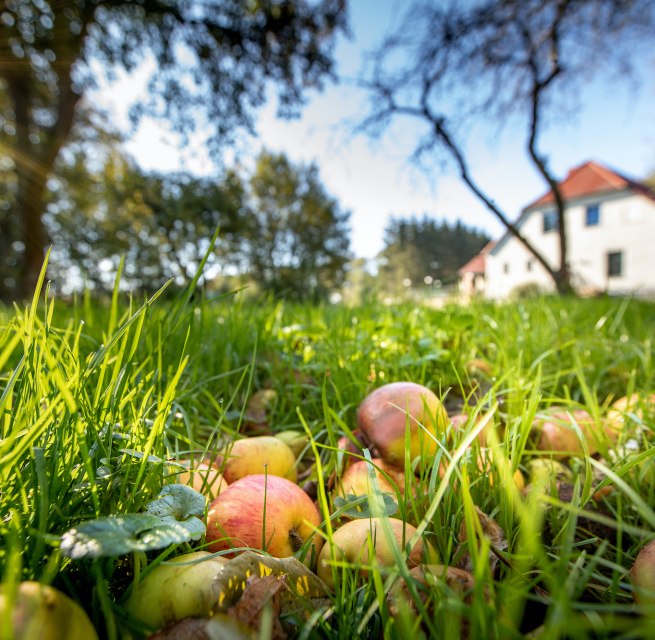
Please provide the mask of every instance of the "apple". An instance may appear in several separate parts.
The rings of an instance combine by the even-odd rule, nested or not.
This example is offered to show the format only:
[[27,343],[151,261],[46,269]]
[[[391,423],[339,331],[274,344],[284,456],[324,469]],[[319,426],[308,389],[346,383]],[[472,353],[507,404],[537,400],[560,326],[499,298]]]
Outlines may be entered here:
[[295,555],[307,540],[311,540],[311,547],[306,557],[308,564],[319,551],[323,542],[321,536],[315,535],[321,520],[318,510],[310,498],[300,487],[289,480],[278,476],[258,474],[244,477],[229,485],[210,505],[208,510],[206,539],[209,544],[209,550],[215,552],[240,547],[247,547],[264,550],[274,557],[283,558]]
[[[487,448],[481,450],[477,460],[477,465],[481,472],[488,478],[489,486],[494,487],[494,475],[501,479],[500,473],[496,465],[493,461],[493,449]],[[520,492],[525,488],[525,481],[522,472],[517,468],[513,475],[514,483]],[[511,466],[508,459],[503,460],[508,474],[511,470]]]
[[272,436],[258,436],[235,440],[217,459],[215,463],[221,470],[225,480],[230,485],[234,482],[249,475],[266,474],[270,476],[280,476],[295,482],[297,478],[296,463],[296,458],[290,447],[280,439]]
[[[365,460],[358,460],[347,468],[337,483],[335,494],[344,497],[348,495],[362,496],[371,493],[373,488],[371,484],[370,471],[371,464]],[[405,474],[403,470],[385,463],[382,459],[376,458],[371,460],[375,466],[374,472],[381,493],[389,493],[395,498],[397,489],[404,496],[405,480]],[[387,479],[380,469],[390,477],[392,482]]]
[[[357,566],[363,565],[393,566],[395,562],[392,546],[397,545],[404,551],[404,546],[416,532],[415,528],[399,519],[391,518],[386,519],[393,537],[392,541],[387,538],[380,518],[351,520],[334,531],[332,538],[323,548],[318,559],[317,575],[330,587],[334,587],[334,567],[333,560],[337,563],[346,561]],[[425,551],[430,551],[419,538],[407,556],[407,566],[415,566],[421,563]],[[373,544],[374,558],[369,557],[369,544]],[[366,576],[366,570],[360,567],[360,576]]]
[[578,425],[587,444],[589,455],[596,454],[606,438],[604,430],[596,424],[591,415],[585,409],[578,409],[571,411],[561,407],[552,407],[534,420],[533,427],[538,433],[537,449],[547,452],[555,459],[561,459],[573,456],[583,455],[584,451],[577,433],[573,426],[573,420]]
[[381,386],[366,397],[360,405],[357,412],[357,422],[366,439],[378,449],[380,457],[390,464],[404,466],[405,456],[405,430],[409,428],[410,445],[409,454],[410,460],[418,459],[432,459],[437,450],[437,439],[444,434],[449,424],[447,412],[437,396],[425,386],[411,382],[395,382]]
[[179,484],[184,484],[191,487],[195,490],[204,495],[211,501],[227,486],[227,482],[217,468],[205,462],[195,464],[191,461],[187,460],[181,460],[180,463],[189,469],[176,475],[176,482]]
[[208,617],[217,599],[217,592],[213,585],[215,579],[229,560],[220,556],[214,556],[206,551],[198,551],[178,556],[157,566],[149,572],[135,585],[127,605],[127,610],[136,618],[155,629],[188,617]]
[[[491,430],[495,428],[495,426],[491,420],[477,435],[476,439],[480,447],[488,446],[491,444],[489,435]],[[469,415],[465,413],[458,413],[450,416],[450,422],[455,431],[463,429],[470,419]],[[476,424],[480,422],[484,416],[479,415],[476,419]],[[500,441],[500,437],[496,439]]]
[[[443,597],[449,595],[444,586],[450,591],[465,597],[465,602],[470,602],[470,595],[475,585],[474,576],[469,572],[465,570],[440,564],[427,564],[412,568],[409,573],[421,600],[425,606],[429,597],[438,594]],[[400,613],[400,603],[405,602],[412,614],[417,615],[417,608],[411,597],[406,580],[401,578],[392,591],[388,594],[387,601],[391,615],[395,617]],[[437,590],[441,585],[441,590]]]
[[633,565],[630,571],[630,578],[634,587],[633,596],[636,603],[641,606],[652,611],[655,606],[655,539],[641,549],[636,557]]
[[[23,640],[97,640],[98,636],[89,618],[80,605],[54,587],[31,581],[26,581],[19,584],[11,612],[10,637]],[[10,602],[4,586],[0,585],[0,621],[4,619]]]
[[644,415],[643,409],[652,410],[655,406],[655,394],[650,394],[644,397],[638,393],[634,393],[629,396],[623,396],[612,403],[605,417],[604,424],[605,431],[612,440],[615,442],[625,429],[626,423],[626,414],[633,413],[642,420]]
[[288,445],[296,458],[298,458],[303,452],[309,443],[309,437],[303,432],[295,430],[284,430],[274,434],[275,437],[281,440]]

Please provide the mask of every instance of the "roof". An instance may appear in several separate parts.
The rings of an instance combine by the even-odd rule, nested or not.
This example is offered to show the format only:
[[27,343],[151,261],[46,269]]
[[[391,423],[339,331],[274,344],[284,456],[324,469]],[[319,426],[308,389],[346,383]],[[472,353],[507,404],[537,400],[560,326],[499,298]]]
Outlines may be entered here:
[[[655,199],[655,195],[646,186],[627,177],[609,168],[592,161],[588,161],[570,170],[567,176],[559,185],[563,198],[568,201],[585,197],[630,189]],[[555,202],[553,191],[549,191],[527,206],[525,210]]]
[[459,269],[458,268],[458,273],[461,277],[464,273],[485,274],[485,256],[492,250],[496,243],[495,241],[490,241],[482,248],[480,252],[472,258]]

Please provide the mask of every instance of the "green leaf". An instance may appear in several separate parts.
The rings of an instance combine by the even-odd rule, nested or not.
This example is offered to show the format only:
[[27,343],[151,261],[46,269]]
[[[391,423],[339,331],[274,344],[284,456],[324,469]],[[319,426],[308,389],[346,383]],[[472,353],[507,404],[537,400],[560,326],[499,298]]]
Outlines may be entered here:
[[118,556],[137,551],[144,552],[182,543],[198,537],[204,532],[204,524],[199,532],[196,523],[179,522],[173,518],[161,518],[151,514],[127,514],[96,519],[82,523],[64,534],[61,539],[60,549],[63,554],[74,559]]
[[157,499],[151,502],[146,506],[146,510],[151,514],[163,518],[173,517],[176,520],[182,522],[192,517],[204,518],[204,514],[207,500],[205,496],[188,486],[179,484],[171,484],[163,487]]

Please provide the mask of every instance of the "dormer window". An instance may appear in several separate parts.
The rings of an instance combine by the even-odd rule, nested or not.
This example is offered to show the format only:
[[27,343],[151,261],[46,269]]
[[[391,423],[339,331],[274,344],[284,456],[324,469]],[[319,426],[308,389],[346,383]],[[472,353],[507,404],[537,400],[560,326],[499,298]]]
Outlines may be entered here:
[[600,213],[598,204],[596,204],[587,206],[585,216],[585,226],[595,226],[599,225],[600,221]]
[[546,233],[558,230],[558,225],[557,212],[553,211],[548,211],[543,213],[543,232]]

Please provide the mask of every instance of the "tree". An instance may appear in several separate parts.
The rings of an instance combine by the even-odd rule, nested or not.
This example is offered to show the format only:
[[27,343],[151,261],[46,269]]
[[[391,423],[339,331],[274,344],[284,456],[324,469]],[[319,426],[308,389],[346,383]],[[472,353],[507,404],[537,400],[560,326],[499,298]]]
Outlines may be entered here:
[[132,291],[150,293],[172,278],[179,287],[187,284],[194,276],[209,246],[209,242],[217,227],[222,231],[216,249],[209,257],[206,267],[207,272],[217,271],[237,255],[235,235],[238,231],[245,192],[240,177],[228,170],[221,179],[199,178],[180,173],[166,175],[144,172],[121,149],[119,135],[104,128],[96,114],[87,114],[85,128],[78,122],[73,139],[62,151],[56,165],[56,178],[49,180],[47,205],[44,221],[46,230],[54,245],[50,260],[54,288],[69,293],[84,284],[101,291],[112,288],[121,260],[125,262],[120,285]]
[[336,200],[328,195],[321,183],[316,165],[293,165],[284,154],[275,154],[264,151],[258,157],[255,170],[248,183],[249,195],[247,230],[244,236],[246,257],[251,276],[263,290],[299,299],[306,298],[319,299],[343,283],[347,264],[350,259],[348,222],[350,213],[341,211]]
[[[478,0],[470,2],[444,2],[440,0],[420,0],[412,3],[396,32],[388,37],[373,57],[373,63],[363,83],[371,90],[371,109],[361,126],[366,131],[379,133],[399,116],[413,117],[425,125],[425,134],[415,149],[417,159],[425,154],[445,151],[456,166],[463,181],[512,234],[519,239],[551,276],[559,293],[571,293],[571,276],[567,262],[568,251],[564,220],[565,201],[540,142],[547,115],[568,90],[573,95],[580,83],[611,68],[626,71],[639,56],[634,48],[642,42],[644,56],[651,52],[655,10],[651,0]],[[559,219],[559,265],[551,265],[476,181],[467,162],[467,133],[476,119],[494,119],[501,125],[518,116],[524,121],[528,157],[553,193]]]
[[424,214],[422,218],[414,217],[408,218],[392,217],[386,227],[384,235],[384,247],[380,255],[380,267],[381,285],[388,292],[397,296],[409,287],[420,287],[437,281],[445,283],[454,281],[457,277],[457,270],[479,251],[490,240],[486,234],[463,224],[459,221],[451,225],[446,222],[440,222]]
[[224,144],[233,140],[238,127],[252,127],[253,110],[265,102],[269,81],[278,86],[281,114],[292,115],[302,102],[305,89],[320,86],[323,79],[332,73],[332,48],[336,34],[345,28],[345,0],[256,0],[208,0],[201,3],[188,0],[78,0],[74,2],[54,2],[50,0],[6,0],[0,20],[0,153],[9,157],[15,176],[11,233],[19,232],[13,245],[20,250],[20,295],[31,293],[42,263],[46,235],[42,217],[47,184],[57,157],[75,122],[77,106],[99,68],[132,70],[149,54],[158,64],[149,86],[149,98],[134,111],[135,117],[144,113],[167,119],[182,133],[189,133],[197,125],[208,131],[211,149],[217,155]]

